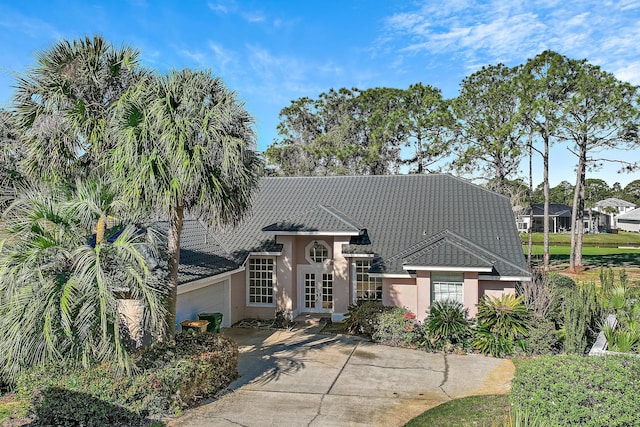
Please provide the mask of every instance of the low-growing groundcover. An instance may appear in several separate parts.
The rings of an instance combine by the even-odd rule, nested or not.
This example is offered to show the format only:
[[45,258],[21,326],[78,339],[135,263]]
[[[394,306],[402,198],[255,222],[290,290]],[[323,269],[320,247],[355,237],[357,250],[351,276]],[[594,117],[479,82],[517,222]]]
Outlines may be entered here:
[[440,427],[463,426],[502,426],[503,422],[509,418],[510,408],[509,400],[507,395],[485,395],[483,396],[471,396],[453,400],[437,406],[425,412],[407,423],[404,427]]
[[238,349],[235,342],[221,335],[209,333],[183,333],[176,335],[176,343],[159,343],[135,355],[134,360],[141,371],[135,375],[114,375],[112,367],[106,364],[90,369],[70,369],[63,367],[40,367],[29,370],[19,377],[16,385],[18,397],[30,401],[30,413],[39,425],[127,426],[147,425],[155,419],[178,413],[198,400],[215,395],[237,377]]
[[519,363],[513,380],[510,400],[515,410],[528,414],[545,426],[631,427],[640,425],[640,358],[627,356],[586,357],[576,356],[544,356]]

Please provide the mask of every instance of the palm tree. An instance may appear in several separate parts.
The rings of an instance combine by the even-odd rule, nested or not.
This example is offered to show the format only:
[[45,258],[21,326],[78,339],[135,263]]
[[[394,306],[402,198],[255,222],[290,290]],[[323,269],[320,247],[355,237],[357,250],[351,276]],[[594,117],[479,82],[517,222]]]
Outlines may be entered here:
[[24,154],[21,149],[19,131],[16,122],[16,115],[14,112],[0,108],[0,207],[4,207],[6,203],[15,197],[16,189],[24,183],[24,178],[19,167],[19,163]]
[[17,80],[14,101],[18,124],[24,134],[27,149],[25,167],[27,174],[39,180],[54,181],[58,183],[73,182],[78,178],[93,175],[100,163],[100,158],[114,145],[114,138],[110,138],[105,132],[112,109],[122,95],[129,87],[146,73],[138,64],[138,51],[126,46],[116,48],[98,35],[71,41],[61,40],[48,49],[37,54],[37,63]]
[[163,246],[161,234],[152,228],[130,225],[117,225],[106,230],[104,239],[98,243],[92,237],[94,227],[102,213],[89,214],[90,199],[98,200],[105,189],[101,185],[81,186],[71,195],[60,191],[52,192],[42,188],[33,188],[22,193],[5,211],[0,229],[0,348],[0,375],[11,378],[24,369],[37,364],[63,362],[85,366],[109,360],[129,372],[133,366],[126,347],[118,301],[125,296],[142,302],[142,328],[157,336],[164,332],[166,287],[163,282],[166,273],[156,265]]
[[215,226],[237,223],[248,208],[257,185],[261,162],[255,151],[255,137],[252,118],[233,92],[226,88],[222,81],[205,71],[175,70],[163,76],[147,78],[122,97],[116,115],[114,134],[120,138],[109,162],[123,195],[137,204],[152,207],[168,221],[169,288],[167,334],[172,337],[176,326],[177,277],[180,260],[180,239],[185,211]]

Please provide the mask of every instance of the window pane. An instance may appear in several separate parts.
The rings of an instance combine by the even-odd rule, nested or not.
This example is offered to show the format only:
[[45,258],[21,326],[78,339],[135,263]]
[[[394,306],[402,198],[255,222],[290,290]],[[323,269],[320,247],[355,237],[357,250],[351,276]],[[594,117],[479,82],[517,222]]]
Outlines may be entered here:
[[273,295],[274,279],[274,260],[271,258],[250,258],[248,261],[248,298],[250,303],[267,304],[273,304],[274,299]]
[[463,273],[451,272],[433,272],[431,275],[432,302],[437,301],[443,302],[448,300],[463,303],[463,285],[464,281],[463,277]]
[[355,263],[356,297],[357,300],[382,300],[382,278],[370,277],[368,271],[371,265],[371,260],[356,260]]

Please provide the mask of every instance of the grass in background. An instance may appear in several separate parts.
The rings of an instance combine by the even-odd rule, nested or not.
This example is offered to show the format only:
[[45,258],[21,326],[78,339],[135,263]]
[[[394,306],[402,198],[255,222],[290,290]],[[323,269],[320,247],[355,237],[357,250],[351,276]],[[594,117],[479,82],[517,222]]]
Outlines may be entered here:
[[[584,234],[583,239],[584,244],[590,246],[604,245],[607,246],[640,246],[640,233],[620,232],[617,234],[599,233],[593,234]],[[550,245],[570,245],[571,233],[550,233],[549,237]],[[532,233],[533,245],[543,245],[543,233]],[[528,243],[528,234],[524,233],[519,235],[524,246]]]

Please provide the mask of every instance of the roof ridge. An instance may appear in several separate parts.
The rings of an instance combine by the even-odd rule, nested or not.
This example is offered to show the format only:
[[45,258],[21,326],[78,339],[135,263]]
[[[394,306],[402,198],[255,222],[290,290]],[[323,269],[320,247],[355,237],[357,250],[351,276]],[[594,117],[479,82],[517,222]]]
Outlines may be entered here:
[[[339,209],[331,205],[325,205],[319,204],[318,206],[340,221],[353,228],[359,231],[364,228],[360,222],[356,223],[355,219],[345,213]],[[350,221],[353,220],[354,222]]]
[[[441,239],[441,242],[435,242],[434,244],[426,246],[426,247],[414,253],[413,257],[407,258],[407,264],[411,260],[417,258],[418,256],[426,251],[430,251],[446,243],[450,244],[474,257],[493,265],[496,263],[496,259],[489,259],[484,256],[480,254],[475,253],[465,246],[457,242],[453,239],[450,240],[446,238]],[[483,249],[483,252],[491,254],[491,253]]]

